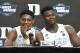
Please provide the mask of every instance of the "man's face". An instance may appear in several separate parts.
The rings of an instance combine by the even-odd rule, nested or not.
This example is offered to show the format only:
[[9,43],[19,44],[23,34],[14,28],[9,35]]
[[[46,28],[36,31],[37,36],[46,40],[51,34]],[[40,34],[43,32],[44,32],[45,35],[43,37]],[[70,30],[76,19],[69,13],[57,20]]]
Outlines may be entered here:
[[46,24],[54,24],[56,20],[56,18],[53,10],[47,10],[49,11],[45,11],[43,16]]
[[26,14],[24,15],[20,18],[20,20],[21,26],[25,27],[29,27],[28,28],[32,26],[33,22],[33,20],[32,16]]

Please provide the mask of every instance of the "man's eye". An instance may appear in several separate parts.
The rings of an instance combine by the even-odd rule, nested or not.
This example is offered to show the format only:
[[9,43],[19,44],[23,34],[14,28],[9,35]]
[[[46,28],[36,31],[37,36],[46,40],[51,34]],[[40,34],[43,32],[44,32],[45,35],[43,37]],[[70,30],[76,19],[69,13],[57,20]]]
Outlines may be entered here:
[[28,21],[31,21],[29,18]]
[[49,17],[51,15],[47,15],[44,17]]
[[22,21],[25,21],[25,19],[22,19]]

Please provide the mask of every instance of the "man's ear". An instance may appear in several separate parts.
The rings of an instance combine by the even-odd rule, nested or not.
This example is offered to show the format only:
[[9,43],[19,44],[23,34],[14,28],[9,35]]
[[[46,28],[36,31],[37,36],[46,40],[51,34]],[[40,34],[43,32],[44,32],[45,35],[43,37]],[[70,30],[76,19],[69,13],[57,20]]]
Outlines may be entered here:
[[37,21],[37,20],[34,19],[33,22],[33,24],[38,22]]
[[36,22],[35,18],[32,22],[34,24]]

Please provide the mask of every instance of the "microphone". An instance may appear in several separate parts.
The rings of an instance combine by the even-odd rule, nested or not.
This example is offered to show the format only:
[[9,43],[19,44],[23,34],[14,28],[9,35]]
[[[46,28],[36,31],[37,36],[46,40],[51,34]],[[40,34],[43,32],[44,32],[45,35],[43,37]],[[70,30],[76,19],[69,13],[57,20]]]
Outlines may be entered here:
[[34,44],[33,43],[33,35],[34,34],[30,33],[29,34],[30,45]]

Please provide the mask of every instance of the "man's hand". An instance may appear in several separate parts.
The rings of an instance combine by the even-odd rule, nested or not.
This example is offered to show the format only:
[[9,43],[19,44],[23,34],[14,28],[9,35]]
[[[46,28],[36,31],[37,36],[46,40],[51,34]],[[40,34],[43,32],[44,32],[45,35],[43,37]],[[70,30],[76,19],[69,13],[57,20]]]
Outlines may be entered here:
[[21,28],[21,32],[24,38],[28,38],[28,34],[25,33],[29,30],[30,30],[30,28],[23,26]]

